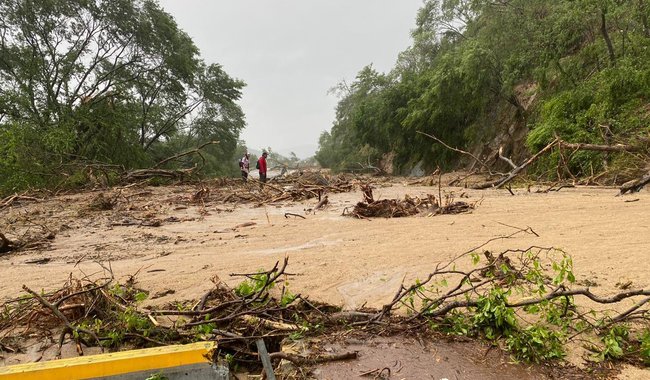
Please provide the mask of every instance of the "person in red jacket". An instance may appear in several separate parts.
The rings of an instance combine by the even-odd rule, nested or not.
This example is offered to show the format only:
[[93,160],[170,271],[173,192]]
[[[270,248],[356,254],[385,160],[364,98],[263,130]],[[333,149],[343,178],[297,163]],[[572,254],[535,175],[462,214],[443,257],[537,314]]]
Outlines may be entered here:
[[267,163],[266,159],[268,155],[269,154],[265,151],[264,151],[261,156],[258,160],[259,177],[261,182],[264,183],[267,181]]

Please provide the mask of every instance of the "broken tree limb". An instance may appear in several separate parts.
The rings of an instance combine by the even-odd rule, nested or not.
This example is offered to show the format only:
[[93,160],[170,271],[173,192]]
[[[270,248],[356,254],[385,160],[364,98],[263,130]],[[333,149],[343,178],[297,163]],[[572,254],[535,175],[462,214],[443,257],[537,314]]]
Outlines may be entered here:
[[[201,149],[209,145],[218,144],[220,141],[210,141],[201,145],[196,148],[167,158],[159,162],[151,168],[132,170],[123,174],[122,179],[126,182],[143,180],[155,177],[169,178],[178,180],[182,180],[187,177],[192,175],[196,172],[200,171],[205,164],[205,159],[201,153]],[[201,158],[203,165],[199,166],[196,163],[192,168],[183,169],[169,170],[159,168],[164,164],[173,160],[175,160],[191,154],[196,154]]]
[[263,339],[257,339],[256,343],[258,354],[262,362],[266,375],[267,380],[275,380],[276,378],[273,370],[273,366],[268,352],[267,351],[265,343]]
[[238,230],[236,229],[247,227],[254,226],[258,223],[254,222],[246,222],[239,224],[231,228],[233,230]]
[[517,166],[510,158],[503,156],[503,147],[500,147],[498,151],[498,157],[502,160],[506,162],[514,169],[518,168],[517,167]]
[[519,166],[515,167],[508,175],[497,180],[488,182],[471,187],[474,189],[500,188],[519,175],[525,168],[535,161],[542,155],[554,147],[560,140],[557,138],[550,143],[536,154]]
[[249,323],[254,324],[261,324],[268,328],[276,330],[285,331],[295,331],[300,329],[300,327],[296,325],[264,319],[257,316],[246,315],[241,318]]
[[601,304],[608,304],[615,303],[628,298],[638,296],[650,296],[650,289],[637,289],[619,293],[608,297],[606,296],[599,296],[591,292],[589,288],[581,288],[577,289],[561,290],[549,293],[544,297],[533,299],[529,299],[518,302],[517,303],[507,304],[508,307],[520,307],[542,303],[542,302],[553,299],[562,297],[579,295],[584,296],[594,302]]
[[332,314],[328,316],[328,320],[335,322],[351,322],[368,321],[373,319],[377,317],[378,313],[374,313],[355,311],[343,311],[337,312]]
[[[505,283],[522,285],[529,282],[526,275],[530,267],[529,257],[521,253],[525,252],[529,253],[535,249],[534,260],[541,257],[542,253],[548,254],[555,249],[546,247],[531,247],[527,249],[502,251],[497,257],[490,252],[483,252],[488,261],[485,266],[466,271],[455,269],[445,269],[439,266],[425,279],[407,287],[402,284],[392,302],[383,306],[381,312],[377,314],[373,321],[378,320],[387,315],[397,306],[410,306],[404,301],[409,297],[415,296],[421,300],[424,306],[419,310],[409,307],[414,314],[411,320],[415,320],[422,317],[431,318],[440,318],[455,310],[462,309],[469,309],[479,306],[481,302],[475,297],[466,295],[473,293],[481,294],[480,289],[484,289],[494,286],[501,286]],[[645,297],[632,307],[613,318],[606,318],[614,323],[621,322],[635,315],[647,315],[648,309],[640,309],[650,301],[650,289],[636,289],[610,295],[599,295],[594,293],[588,288],[579,288],[571,289],[567,285],[561,284],[549,289],[555,289],[542,296],[521,299],[510,302],[505,299],[504,306],[512,309],[545,303],[561,298],[565,299],[580,296],[598,304],[612,304],[635,297]],[[441,278],[446,276],[455,276],[452,281],[457,284],[443,294],[437,292],[428,294],[422,290],[423,286],[437,278]],[[518,259],[506,257],[508,253],[520,255]],[[552,283],[549,279],[543,281],[550,287]]]
[[159,177],[175,179],[182,179],[187,176],[191,175],[194,171],[195,167],[188,169],[171,170],[159,169],[139,169],[128,172],[124,178],[125,181],[140,180],[146,179],[154,177]]
[[603,152],[641,152],[645,150],[644,147],[640,146],[623,144],[608,145],[604,145],[583,143],[571,143],[561,140],[557,141],[561,147],[569,149],[578,150],[600,151]]
[[612,322],[617,323],[615,322],[620,322],[624,320],[650,301],[650,297],[647,297],[642,300],[638,302],[633,306],[632,307],[616,316],[616,317],[612,318]]
[[491,174],[492,174],[491,170],[490,170],[488,165],[470,152],[467,152],[457,148],[452,147],[447,144],[435,136],[424,132],[419,131],[415,131],[418,133],[433,139],[442,145],[446,148],[456,152],[459,153],[470,156],[472,158]]
[[42,201],[42,199],[40,199],[33,197],[23,195],[25,194],[24,192],[22,195],[16,194],[9,196],[5,198],[0,201],[0,209],[3,209],[7,207],[12,205],[15,202],[23,200],[26,201]]
[[284,216],[285,218],[289,218],[291,216],[298,217],[303,219],[307,219],[303,216],[298,214],[287,212],[285,212]]
[[314,207],[314,211],[323,207],[328,204],[328,196],[324,196],[322,200],[318,202],[318,204]]
[[201,145],[196,148],[167,158],[157,163],[152,169],[156,169],[168,162],[191,154],[199,153],[200,150],[206,146],[210,145],[219,144],[219,141],[210,141]]
[[103,347],[99,338],[95,332],[86,329],[79,326],[72,325],[62,312],[55,306],[51,303],[46,300],[40,295],[29,288],[25,284],[21,287],[27,292],[35,297],[42,305],[51,310],[54,315],[65,324],[66,328],[72,331],[79,333],[84,333],[92,337],[96,342],[100,348],[101,352],[104,352]]

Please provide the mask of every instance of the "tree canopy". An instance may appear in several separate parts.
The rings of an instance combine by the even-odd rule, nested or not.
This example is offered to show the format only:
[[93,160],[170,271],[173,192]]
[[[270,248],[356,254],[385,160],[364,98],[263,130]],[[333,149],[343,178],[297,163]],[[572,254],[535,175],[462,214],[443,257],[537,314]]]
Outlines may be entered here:
[[220,143],[206,148],[208,170],[214,173],[224,173],[237,168],[233,160],[240,131],[245,127],[244,115],[238,104],[245,83],[229,76],[220,65],[203,61],[193,41],[154,0],[5,0],[0,3],[0,164],[1,190],[7,191],[25,187],[51,184],[69,171],[64,167],[81,162],[99,162],[132,168],[148,165],[172,154],[217,139]]
[[[332,129],[322,134],[317,158],[322,165],[341,171],[369,160],[376,162],[387,155],[393,155],[393,167],[404,174],[418,163],[428,169],[458,165],[459,155],[417,132],[433,134],[450,145],[474,151],[498,138],[508,151],[517,150],[517,144],[536,152],[556,136],[577,142],[612,143],[608,138],[633,139],[650,131],[650,115],[647,111],[650,97],[650,2],[646,0],[426,0],[418,13],[410,47],[401,53],[392,71],[380,74],[369,66],[362,68],[352,83],[341,83],[337,88],[340,99]],[[602,168],[603,162],[591,153],[572,155],[570,166],[577,175]],[[523,130],[524,139],[518,142],[514,135],[516,130]],[[546,165],[559,158],[552,156]]]

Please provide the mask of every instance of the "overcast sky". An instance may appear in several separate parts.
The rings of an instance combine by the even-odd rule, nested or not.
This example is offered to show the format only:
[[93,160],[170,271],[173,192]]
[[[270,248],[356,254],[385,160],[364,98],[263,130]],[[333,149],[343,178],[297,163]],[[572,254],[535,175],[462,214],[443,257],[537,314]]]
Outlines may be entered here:
[[392,68],[399,52],[410,46],[410,30],[414,27],[417,10],[422,4],[421,0],[159,0],[162,7],[173,15],[180,27],[191,36],[207,63],[221,63],[227,73],[248,83],[240,103],[246,116],[247,126],[242,135],[249,148],[258,149],[269,146],[284,155],[293,150],[301,159],[314,154],[321,131],[330,130],[334,117],[337,99],[327,91],[343,79],[351,81],[362,67],[372,63],[375,69],[384,73]]

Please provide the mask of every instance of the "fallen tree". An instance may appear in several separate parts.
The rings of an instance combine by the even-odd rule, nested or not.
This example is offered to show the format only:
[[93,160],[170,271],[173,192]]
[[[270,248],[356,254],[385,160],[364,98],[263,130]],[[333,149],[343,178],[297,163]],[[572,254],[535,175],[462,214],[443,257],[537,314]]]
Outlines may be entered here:
[[[513,168],[510,172],[498,179],[473,186],[471,188],[476,189],[501,188],[518,176],[530,165],[534,162],[541,156],[549,152],[555,147],[573,150],[574,152],[580,150],[602,152],[635,153],[648,153],[648,147],[644,145],[629,145],[625,144],[605,145],[578,143],[570,143],[557,138],[550,143],[522,164],[517,165],[510,159],[502,155],[502,150],[499,148],[498,157],[509,164]],[[650,182],[650,172],[639,179],[631,181],[621,186],[620,190],[621,194],[638,191],[648,183]],[[647,157],[648,161],[650,161],[650,157]]]
[[622,144],[604,145],[597,144],[579,143],[572,143],[561,140],[557,140],[558,145],[564,148],[574,150],[582,150],[604,152],[643,152],[648,151],[646,147],[639,145]]
[[[182,181],[196,175],[205,165],[205,158],[201,151],[205,147],[211,145],[219,144],[219,141],[209,141],[193,149],[172,156],[162,160],[151,168],[132,170],[122,174],[122,181],[127,183],[155,177],[166,178]],[[201,165],[194,165],[193,167],[184,169],[161,169],[160,167],[168,163],[190,155],[197,155],[201,160]]]
[[[470,186],[470,188],[475,189],[502,188],[522,173],[529,166],[542,156],[553,150],[553,148],[573,150],[573,152],[580,151],[590,151],[612,153],[626,153],[642,155],[646,162],[650,162],[650,145],[646,139],[640,139],[638,144],[612,144],[604,145],[600,144],[578,143],[567,142],[557,137],[555,139],[523,163],[519,165],[515,164],[510,158],[504,156],[502,147],[499,148],[497,156],[511,167],[511,171],[505,174],[499,176],[499,178]],[[436,136],[418,131],[417,133],[424,135],[436,141],[449,150],[468,156],[491,176],[495,175],[487,164],[471,153],[450,146]],[[620,189],[620,194],[638,191],[650,182],[650,172],[638,179],[625,183]]]

